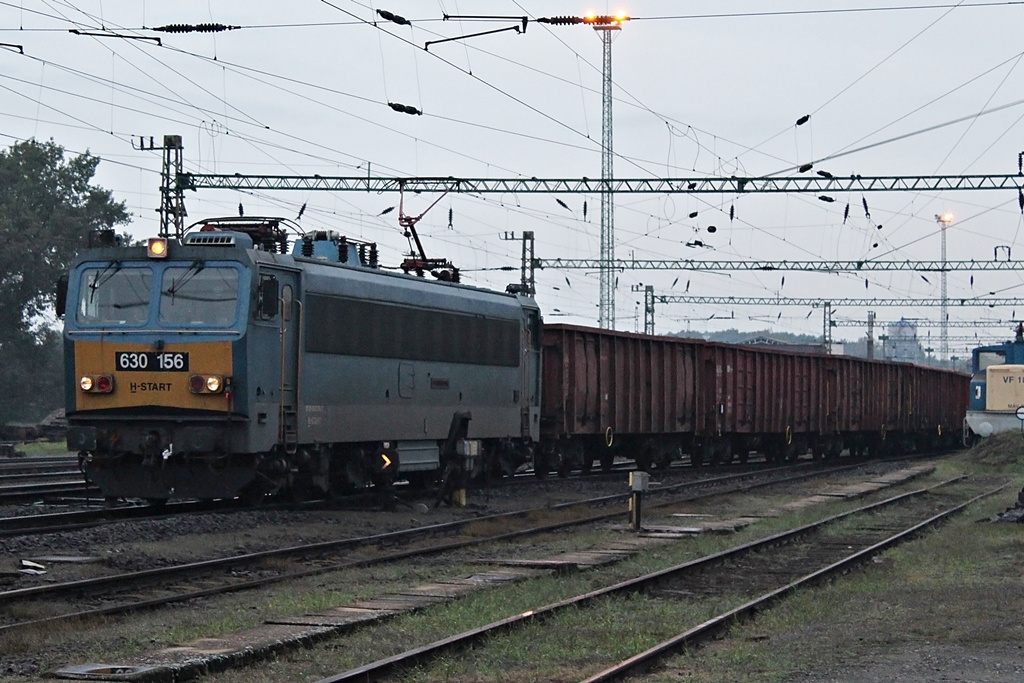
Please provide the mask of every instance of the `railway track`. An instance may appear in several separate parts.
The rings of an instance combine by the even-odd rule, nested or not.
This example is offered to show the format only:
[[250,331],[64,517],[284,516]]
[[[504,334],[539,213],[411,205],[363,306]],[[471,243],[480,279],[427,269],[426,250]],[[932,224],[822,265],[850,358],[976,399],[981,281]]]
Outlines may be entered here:
[[[68,582],[46,584],[0,592],[0,609],[8,616],[10,606],[24,601],[71,605],[67,611],[20,622],[4,615],[0,635],[56,622],[134,612],[213,595],[240,591],[338,570],[438,554],[499,541],[526,537],[621,518],[628,494],[616,494],[534,510],[526,510],[370,536],[296,546],[128,573],[119,573]],[[813,466],[809,464],[719,476],[662,487],[646,504],[650,510],[700,499],[809,479],[858,467],[864,463],[827,467]],[[498,532],[469,539],[446,540],[471,525],[488,524],[502,530]],[[77,608],[83,594],[91,601],[103,600],[107,607],[84,610]],[[530,523],[530,518],[540,513],[558,515],[559,521],[542,524]],[[151,592],[148,598],[128,600],[120,596],[126,593],[135,595],[142,589]],[[386,553],[378,552],[379,547],[399,544],[404,548]],[[360,558],[357,553],[368,548],[368,557]],[[203,587],[196,591],[196,582],[202,582]],[[415,549],[405,549],[415,543]]]
[[0,481],[4,481],[24,475],[61,473],[68,474],[80,472],[77,456],[70,455],[62,456],[47,456],[13,459],[0,459]]
[[43,501],[66,497],[101,499],[97,488],[87,485],[76,456],[54,456],[0,461],[0,505],[13,505]]
[[[30,489],[20,496],[12,496],[8,502],[29,503],[52,496],[87,496],[86,502],[104,505],[104,509],[91,509],[0,517],[0,538],[70,531],[133,519],[229,509],[288,509],[290,504],[270,501],[254,508],[233,500],[199,501],[179,501],[156,506],[142,501],[122,501],[112,504],[98,497],[98,492],[93,488],[84,489],[80,486],[75,492],[58,488],[52,493]],[[383,501],[379,495],[368,494],[367,496],[352,496],[349,500],[329,504],[325,501],[308,501],[303,503],[305,508],[327,507],[338,510],[356,510],[385,506],[399,503]],[[666,473],[699,472],[713,477],[728,474],[748,475],[764,467],[752,463],[748,466],[740,464],[691,470],[684,466],[656,470],[654,475],[659,476]],[[488,489],[531,487],[537,485],[538,480],[531,470],[511,477],[507,477],[486,486],[478,485],[473,488],[475,496],[486,498]],[[610,472],[595,471],[583,476],[590,482],[620,478],[634,468],[634,462],[616,463]],[[796,464],[810,465],[812,461],[806,460]]]
[[96,487],[86,483],[82,475],[75,479],[60,475],[50,481],[5,485],[0,485],[0,505],[11,505],[70,498],[74,499],[79,502],[97,504],[102,503],[103,499]]
[[[801,587],[819,582],[868,560],[1003,488],[1006,484],[981,490],[967,486],[954,491],[950,485],[963,482],[958,478],[895,496],[717,553],[639,577],[609,585],[429,643],[322,679],[318,683],[380,680],[414,667],[424,667],[423,674],[431,680],[429,664],[444,656],[447,675],[453,670],[452,659],[469,652],[476,658],[483,647],[501,647],[501,640],[517,629],[541,623],[572,610],[593,612],[595,622],[605,624],[601,614],[611,601],[632,599],[643,593],[648,601],[641,612],[663,612],[649,601],[670,601],[686,606],[678,611],[692,615],[728,596],[737,604],[664,639],[654,646],[584,677],[584,683],[618,681],[652,668],[673,655],[726,631],[735,620],[750,617]],[[616,630],[630,633],[629,625],[618,624]]]

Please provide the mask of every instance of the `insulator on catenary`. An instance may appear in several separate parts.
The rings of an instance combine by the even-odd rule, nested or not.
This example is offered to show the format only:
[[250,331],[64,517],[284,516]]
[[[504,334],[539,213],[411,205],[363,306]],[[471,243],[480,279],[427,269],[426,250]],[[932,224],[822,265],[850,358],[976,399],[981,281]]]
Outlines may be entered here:
[[709,225],[707,229],[708,232],[713,234],[717,231],[717,227],[713,225]]
[[1020,209],[1022,214],[1024,214],[1024,191],[1018,189],[1018,201]]
[[570,211],[569,207],[563,200],[556,198],[556,202],[562,207]]
[[422,115],[423,111],[412,106],[393,102],[388,102],[388,106],[397,112],[413,115]]
[[567,25],[584,23],[584,19],[580,17],[566,16],[556,16],[554,17],[541,17],[534,20],[540,23],[545,23],[553,25]]
[[378,216],[382,216],[387,214],[394,210],[394,208],[396,207],[392,206],[385,209],[378,214]]
[[587,205],[587,201],[583,201],[583,218],[585,222],[587,218],[587,211],[588,207]]
[[242,27],[215,23],[203,23],[199,24],[173,24],[152,28],[153,31],[172,33],[180,33],[199,32],[203,33],[220,32],[239,29]]
[[386,10],[378,9],[375,11],[382,19],[393,22],[400,25],[411,25],[411,21],[402,16],[393,13]]
[[689,218],[692,219],[697,217],[698,216],[698,212],[696,211],[694,211],[689,214]]
[[805,163],[807,164],[804,164],[799,167],[799,171],[800,173],[804,173],[812,169],[814,164],[810,163]]
[[797,127],[803,125],[808,122],[810,118],[810,114],[806,114],[797,119],[796,123]]
[[827,203],[831,203],[835,201],[836,200],[832,197],[826,195],[822,195],[817,198],[820,200]]
[[870,213],[867,202],[865,197],[862,197],[862,202],[865,213],[866,218],[869,220],[871,219]]
[[730,205],[729,216],[730,222],[732,222],[735,216],[734,205]]
[[822,170],[818,170],[817,173],[820,176],[824,178],[830,179],[834,177],[832,174],[827,171]]
[[847,221],[848,217],[849,217],[850,207],[849,203],[847,203],[844,211],[843,222],[844,225]]

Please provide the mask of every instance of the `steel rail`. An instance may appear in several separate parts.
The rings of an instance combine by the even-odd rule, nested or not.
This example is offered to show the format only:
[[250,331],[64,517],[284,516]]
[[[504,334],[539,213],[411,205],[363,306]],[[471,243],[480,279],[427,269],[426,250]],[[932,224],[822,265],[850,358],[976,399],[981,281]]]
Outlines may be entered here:
[[[399,670],[423,664],[452,650],[465,649],[488,637],[544,619],[568,608],[584,606],[600,598],[625,593],[632,593],[670,577],[754,551],[790,541],[830,523],[896,503],[963,479],[962,475],[927,488],[919,489],[895,496],[733,548],[580,595],[519,614],[424,645],[320,680],[315,683],[341,683],[345,681],[371,681],[378,680]],[[974,498],[953,510],[959,510],[976,500],[1004,489],[1005,485]]]
[[841,573],[914,536],[923,530],[935,525],[980,500],[1003,490],[1009,484],[1003,484],[933,516],[883,540],[754,599],[738,607],[720,614],[681,634],[580,682],[583,683],[601,683],[620,680],[624,677],[646,669],[664,657],[674,654],[678,650],[722,631],[739,620],[748,618],[788,595],[801,587],[813,585]]
[[[620,508],[612,512],[601,513],[495,535],[378,555],[371,558],[340,563],[159,598],[30,620],[0,626],[0,634],[24,628],[78,619],[123,614],[204,597],[241,591],[351,568],[362,567],[419,556],[442,553],[491,542],[503,541],[538,533],[544,533],[623,516]],[[27,599],[50,597],[66,592],[133,583],[249,563],[262,559],[400,541],[409,541],[435,534],[455,532],[465,525],[486,521],[528,516],[541,510],[533,509],[382,534],[266,551],[176,566],[13,590],[0,593],[0,605]],[[708,496],[739,492],[831,474],[862,466],[862,462],[825,469],[816,469],[760,482],[748,483],[741,482],[752,475],[791,470],[783,467],[699,480],[665,487],[662,493],[685,488],[705,487],[741,480],[734,488],[647,503],[649,509],[670,506]],[[543,509],[547,511],[626,500],[629,494],[614,494],[584,501],[565,503]]]

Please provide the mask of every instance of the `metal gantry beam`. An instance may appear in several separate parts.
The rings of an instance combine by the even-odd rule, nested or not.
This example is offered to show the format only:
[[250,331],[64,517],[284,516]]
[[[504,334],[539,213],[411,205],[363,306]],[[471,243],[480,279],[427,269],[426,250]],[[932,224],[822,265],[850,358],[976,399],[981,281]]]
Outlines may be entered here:
[[[949,328],[997,328],[1004,327],[1009,330],[1017,321],[951,321],[947,322]],[[833,320],[833,327],[866,327],[869,322],[865,320]],[[941,327],[941,321],[920,319],[904,319],[918,327]],[[894,324],[902,321],[880,321],[876,319],[873,323],[877,326],[886,326]]]
[[526,194],[596,194],[600,193],[697,194],[806,193],[972,190],[1020,190],[1024,185],[1024,176],[1005,174],[938,176],[859,176],[837,177],[806,176],[786,177],[698,177],[632,179],[544,178],[499,178],[324,176],[182,173],[177,176],[177,190],[213,189],[268,190],[290,190],[376,193],[405,191],[489,194],[517,193]]
[[[706,260],[679,259],[675,260],[636,259],[616,259],[612,266],[617,271],[632,270],[732,271],[799,271],[836,273],[841,272],[880,271],[940,272],[961,271],[1011,271],[1024,270],[1024,261],[1019,260],[965,261],[917,261],[913,260],[897,261],[847,260],[795,261],[786,260],[770,261]],[[601,263],[599,259],[536,259],[535,268],[598,270]]]
[[[790,297],[722,297],[654,294],[654,301],[663,304],[673,303],[697,305],[729,305],[776,306],[802,306],[821,307],[829,303],[833,307],[846,306],[855,307],[889,306],[918,307],[940,307],[943,303],[938,299],[906,298],[830,298],[810,297],[806,298]],[[1008,298],[991,297],[987,298],[975,298],[953,299],[949,301],[950,306],[980,307],[1015,306],[1024,304],[1024,298]]]

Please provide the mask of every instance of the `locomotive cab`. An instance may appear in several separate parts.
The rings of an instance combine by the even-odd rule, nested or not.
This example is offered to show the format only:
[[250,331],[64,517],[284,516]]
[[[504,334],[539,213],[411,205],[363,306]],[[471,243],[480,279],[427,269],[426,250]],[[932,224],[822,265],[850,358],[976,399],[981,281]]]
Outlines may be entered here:
[[1005,431],[1020,429],[1021,425],[1015,414],[1016,409],[1024,404],[1024,323],[1018,323],[1014,340],[999,344],[975,348],[972,353],[972,370],[968,410],[965,417],[964,441],[968,443]]
[[232,455],[248,450],[244,424],[248,417],[238,384],[241,373],[236,361],[244,356],[245,335],[250,306],[259,299],[252,294],[253,266],[243,255],[252,242],[244,233],[232,236],[228,249],[213,250],[152,239],[146,247],[108,247],[85,252],[70,272],[65,317],[65,384],[69,448],[82,453],[87,475],[110,497],[139,497],[162,500],[175,496],[210,498],[223,496],[220,483],[215,486],[207,472],[218,471],[218,478],[233,482],[228,490],[236,493],[252,479],[251,469]]

